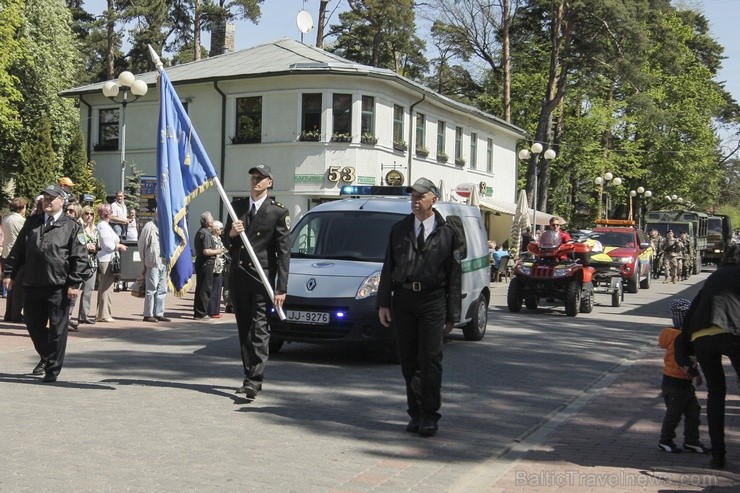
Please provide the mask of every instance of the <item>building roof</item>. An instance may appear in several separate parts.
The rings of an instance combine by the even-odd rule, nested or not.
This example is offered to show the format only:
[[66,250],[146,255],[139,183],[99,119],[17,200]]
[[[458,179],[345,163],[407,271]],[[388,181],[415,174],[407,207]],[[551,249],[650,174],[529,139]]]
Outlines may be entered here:
[[[427,98],[503,127],[519,137],[525,137],[526,133],[523,129],[471,106],[460,103],[438,93],[416,82],[406,78],[390,70],[356,63],[318,48],[304,44],[292,39],[287,38],[277,41],[259,45],[238,51],[166,68],[169,79],[174,84],[196,83],[295,74],[315,74],[322,75],[331,74],[354,75],[386,79],[417,92]],[[78,97],[85,94],[101,93],[105,81],[60,91],[60,97]],[[156,71],[136,75],[151,87],[156,83]]]

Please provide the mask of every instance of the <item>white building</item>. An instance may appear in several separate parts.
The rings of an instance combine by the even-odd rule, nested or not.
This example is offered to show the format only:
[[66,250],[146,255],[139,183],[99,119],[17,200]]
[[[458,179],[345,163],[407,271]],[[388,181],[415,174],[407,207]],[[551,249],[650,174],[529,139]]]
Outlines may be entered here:
[[[288,207],[294,219],[319,202],[337,198],[342,185],[407,185],[423,175],[441,185],[450,199],[465,200],[454,192],[476,189],[491,237],[501,242],[508,237],[516,199],[516,142],[526,136],[523,130],[483,111],[454,101],[389,70],[362,65],[290,39],[283,40],[166,69],[230,197],[247,196],[249,187],[248,168],[261,162],[272,167],[275,177],[271,196]],[[121,106],[102,95],[103,82],[62,91],[62,96],[79,98],[81,128],[87,142],[90,159],[96,161],[96,176],[105,182],[110,195],[121,187]],[[150,86],[147,95],[126,105],[125,162],[134,163],[145,175],[155,176],[158,106],[155,72],[137,75]],[[201,211],[208,210],[223,219],[225,211],[213,187],[191,203],[190,226],[197,230]]]

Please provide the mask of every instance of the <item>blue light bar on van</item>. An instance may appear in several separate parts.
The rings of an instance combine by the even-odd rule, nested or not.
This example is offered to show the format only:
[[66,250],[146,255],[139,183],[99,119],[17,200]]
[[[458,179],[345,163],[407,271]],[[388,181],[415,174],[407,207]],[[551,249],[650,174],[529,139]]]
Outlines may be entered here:
[[406,186],[365,186],[345,185],[340,190],[340,195],[348,196],[409,196],[411,192],[406,192]]

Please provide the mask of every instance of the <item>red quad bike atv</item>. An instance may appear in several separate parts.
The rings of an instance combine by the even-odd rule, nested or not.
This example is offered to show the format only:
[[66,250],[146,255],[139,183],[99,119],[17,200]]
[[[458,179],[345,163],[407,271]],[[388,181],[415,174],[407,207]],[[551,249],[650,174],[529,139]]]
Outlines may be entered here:
[[518,260],[509,287],[507,297],[507,304],[510,312],[520,312],[523,302],[528,309],[535,310],[538,306],[540,298],[563,301],[567,316],[575,317],[579,312],[589,313],[593,310],[594,296],[593,277],[596,271],[593,267],[588,266],[591,248],[587,244],[571,242],[562,244],[559,234],[554,231],[544,231],[537,243],[528,244],[528,251],[535,257]]

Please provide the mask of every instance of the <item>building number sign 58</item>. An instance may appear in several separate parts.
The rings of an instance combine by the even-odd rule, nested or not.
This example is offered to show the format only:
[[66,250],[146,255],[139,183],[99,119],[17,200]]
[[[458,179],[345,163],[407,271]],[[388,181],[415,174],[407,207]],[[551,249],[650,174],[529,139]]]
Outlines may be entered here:
[[348,167],[330,166],[328,169],[327,180],[330,182],[338,182],[340,181],[349,183],[353,183],[356,179],[356,171],[354,167]]

